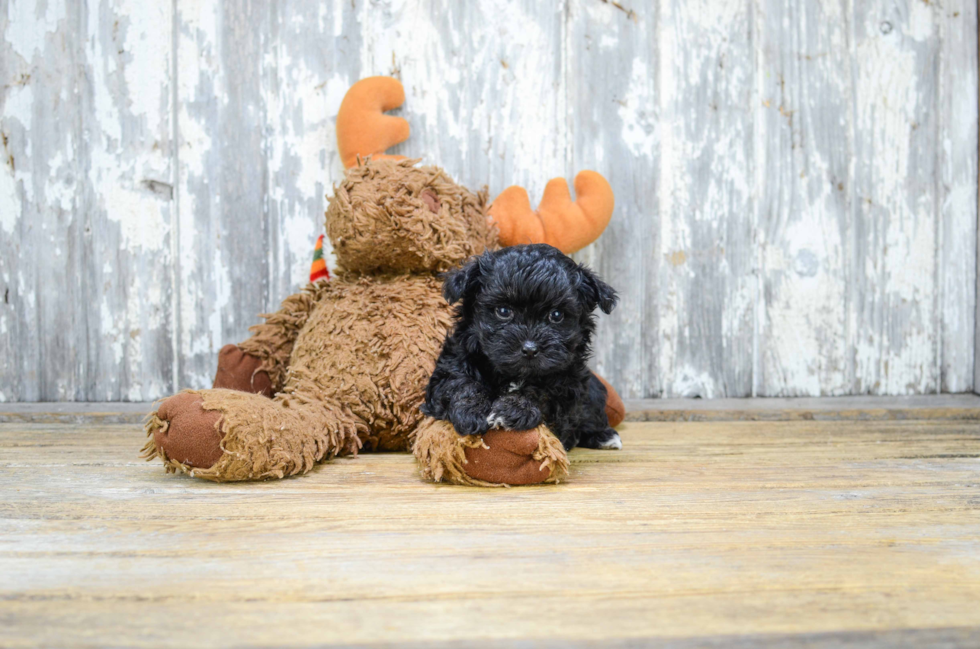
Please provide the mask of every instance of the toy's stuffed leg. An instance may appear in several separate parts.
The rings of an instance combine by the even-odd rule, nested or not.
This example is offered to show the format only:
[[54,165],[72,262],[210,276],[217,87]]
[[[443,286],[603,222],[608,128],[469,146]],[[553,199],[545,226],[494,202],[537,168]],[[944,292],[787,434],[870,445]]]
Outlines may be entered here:
[[212,387],[256,393],[270,398],[283,387],[294,341],[307,320],[311,311],[327,287],[326,283],[312,283],[301,291],[286,298],[276,312],[263,315],[265,322],[250,328],[253,336],[238,344],[225,345],[219,352],[217,369]]
[[605,409],[610,427],[616,427],[625,419],[625,405],[623,401],[616,391],[602,376],[595,374],[596,378],[603,384],[607,392],[607,396]]
[[268,372],[262,368],[262,359],[244,352],[238,345],[230,344],[225,346],[219,351],[217,369],[212,387],[255,393],[270,398],[274,395],[274,388]]
[[233,481],[283,477],[307,472],[320,461],[338,455],[355,454],[360,447],[359,432],[366,431],[366,424],[348,411],[319,395],[281,394],[274,399],[251,393],[221,389],[186,391],[166,399],[148,419],[146,427],[149,439],[143,451],[143,458],[161,457],[168,472],[182,471],[196,477],[214,481]]
[[504,486],[559,482],[568,475],[568,458],[561,443],[544,425],[529,431],[490,431],[482,436],[459,436],[449,422],[426,417],[420,424],[416,432],[413,447],[422,477],[429,481],[476,486]]

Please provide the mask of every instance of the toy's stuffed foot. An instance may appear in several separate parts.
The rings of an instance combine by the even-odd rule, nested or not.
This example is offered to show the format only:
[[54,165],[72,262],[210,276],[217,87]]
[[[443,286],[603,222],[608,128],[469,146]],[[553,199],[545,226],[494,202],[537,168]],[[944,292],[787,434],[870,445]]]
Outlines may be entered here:
[[309,395],[293,393],[280,395],[273,400],[254,393],[221,389],[187,391],[166,399],[157,411],[148,417],[146,429],[150,438],[142,453],[145,459],[161,458],[168,472],[180,471],[204,479],[220,482],[278,478],[307,472],[320,462],[333,456],[355,454],[361,446],[359,431],[366,431],[366,425],[341,408]]
[[556,483],[568,475],[568,459],[561,443],[544,425],[529,431],[490,431],[482,436],[459,436],[449,422],[425,418],[417,430],[413,447],[423,478],[431,481],[476,486],[512,486],[545,483]]
[[464,452],[467,462],[464,470],[472,478],[490,483],[516,485],[536,484],[548,481],[552,473],[551,466],[534,458],[541,444],[542,433],[537,429],[522,431],[491,430],[484,435],[481,446],[465,445]]
[[203,408],[203,399],[198,393],[184,392],[168,398],[161,403],[156,413],[151,416],[146,428],[151,437],[144,454],[153,457],[159,454],[166,462],[175,462],[192,468],[209,469],[222,457],[221,441],[224,434],[219,429],[220,413],[212,410],[208,411]]
[[274,395],[271,380],[267,372],[259,369],[262,363],[261,359],[246,353],[236,345],[228,344],[219,351],[217,368],[213,388],[228,389],[259,394],[270,398]]

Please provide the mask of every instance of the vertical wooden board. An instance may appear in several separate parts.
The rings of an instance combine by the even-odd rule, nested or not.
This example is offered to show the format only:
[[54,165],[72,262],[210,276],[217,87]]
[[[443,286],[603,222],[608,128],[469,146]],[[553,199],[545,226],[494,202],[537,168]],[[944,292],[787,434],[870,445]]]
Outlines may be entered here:
[[596,242],[575,256],[592,267],[620,293],[620,303],[611,316],[600,316],[595,346],[595,368],[610,381],[625,398],[636,398],[658,394],[661,379],[658,366],[661,341],[657,313],[657,274],[661,266],[654,261],[660,257],[658,188],[660,141],[659,125],[657,24],[655,8],[635,3],[635,9],[591,1],[577,0],[569,4],[566,53],[567,104],[571,149],[569,176],[585,168],[599,171],[611,182],[616,198],[616,210],[608,228]]
[[[27,1],[1,0],[0,5],[0,154],[0,322],[0,401],[37,400],[40,396],[41,369],[39,364],[41,340],[38,326],[37,269],[34,264],[35,245],[45,246],[41,236],[42,214],[55,221],[65,218],[63,211],[47,214],[43,207],[46,196],[37,196],[32,164],[37,159],[42,168],[54,153],[68,149],[71,129],[64,121],[51,120],[52,128],[42,140],[36,136],[35,123],[43,120],[43,114],[35,120],[36,95],[58,90],[38,83],[38,71],[56,47],[63,46],[65,33],[58,33],[57,17],[36,16],[33,3]],[[66,265],[65,256],[52,256],[51,264]]]
[[33,2],[10,0],[6,8],[7,25],[3,37],[5,75],[2,90],[4,96],[2,138],[6,158],[3,173],[9,179],[3,198],[5,251],[2,258],[5,296],[10,292],[6,331],[18,337],[6,345],[12,353],[8,361],[14,379],[0,387],[7,400],[72,400],[81,388],[78,380],[88,372],[85,331],[78,324],[86,320],[85,271],[80,249],[85,227],[78,187],[83,182],[84,164],[77,154],[85,154],[80,127],[83,111],[75,68],[82,65],[81,16],[63,3],[51,3],[41,13]]
[[[8,400],[144,400],[156,397],[170,382],[170,192],[171,42],[169,8],[122,1],[89,6],[59,2],[44,4],[11,1],[5,6],[3,138],[7,164],[2,188],[4,245],[2,273],[6,303],[1,327],[8,352],[3,371],[14,376],[1,389]],[[160,307],[145,308],[149,299]]]
[[753,107],[760,128],[756,138],[759,225],[757,231],[763,289],[759,298],[758,369],[754,393],[759,396],[812,396],[846,394],[851,387],[847,327],[851,184],[850,180],[852,105],[847,4],[844,0],[820,3],[796,0],[770,0],[760,3],[756,16],[759,97]]
[[390,74],[402,80],[406,91],[406,105],[397,113],[409,120],[412,131],[409,141],[391,151],[411,157],[421,157],[424,163],[442,166],[451,176],[475,191],[488,184],[491,199],[509,184],[524,185],[536,205],[549,178],[566,176],[565,97],[561,55],[564,12],[561,5],[525,0],[461,2],[434,0],[422,3],[396,2],[360,4],[362,39],[361,75]]
[[851,392],[855,394],[902,394],[934,392],[940,387],[938,354],[937,229],[936,140],[938,124],[938,6],[917,0],[896,3],[881,1],[855,4],[851,53],[855,109],[851,263],[850,329],[855,371]]
[[267,147],[265,114],[267,50],[270,38],[270,13],[268,3],[245,0],[178,0],[176,4],[179,151],[178,208],[179,253],[178,272],[178,388],[210,386],[220,346],[246,338],[248,327],[258,321],[257,314],[267,310],[269,303],[269,236],[265,202],[268,183]]
[[82,211],[86,215],[80,252],[85,269],[86,321],[74,325],[87,333],[87,375],[81,377],[75,399],[90,401],[147,401],[165,395],[172,383],[171,234],[173,205],[172,150],[172,14],[170,5],[129,0],[115,0],[88,6],[84,45],[85,73],[82,84],[84,157]]
[[[975,291],[975,328],[973,352],[973,389],[974,393],[980,393],[980,162],[978,162],[978,168],[976,177],[978,186],[977,208],[978,218],[976,225],[977,232],[975,253],[976,259],[976,264],[974,268],[975,274],[972,279]],[[978,112],[980,109],[980,78],[974,93],[977,99]],[[980,43],[974,54],[980,58]],[[980,23],[980,16],[976,21]],[[977,140],[980,141],[980,133]],[[980,156],[980,150],[977,155]]]
[[752,389],[754,311],[757,287],[753,254],[754,203],[753,140],[755,136],[752,112],[756,98],[750,3],[742,0],[716,0],[702,5],[681,0],[665,0],[660,5],[657,34],[660,131],[659,222],[661,254],[648,262],[657,265],[659,329],[663,342],[659,348],[660,387],[648,395],[691,397],[750,396]]
[[938,140],[936,144],[940,167],[939,184],[939,202],[940,246],[938,268],[941,300],[938,305],[941,328],[941,392],[971,392],[975,386],[973,375],[976,317],[976,308],[978,129],[978,35],[977,2],[970,0],[952,0],[941,4],[939,9],[940,73],[938,92],[939,108]]
[[[269,184],[267,197],[269,232],[268,266],[270,287],[267,310],[277,309],[281,300],[307,283],[316,237],[325,233],[324,216],[327,195],[333,193],[333,185],[343,179],[344,170],[336,148],[335,125],[337,111],[348,88],[360,78],[361,40],[358,10],[353,2],[313,3],[304,0],[278,0],[272,4],[270,45],[265,55],[267,60],[266,119],[269,142],[267,147]],[[330,267],[334,268],[329,239],[324,244]]]

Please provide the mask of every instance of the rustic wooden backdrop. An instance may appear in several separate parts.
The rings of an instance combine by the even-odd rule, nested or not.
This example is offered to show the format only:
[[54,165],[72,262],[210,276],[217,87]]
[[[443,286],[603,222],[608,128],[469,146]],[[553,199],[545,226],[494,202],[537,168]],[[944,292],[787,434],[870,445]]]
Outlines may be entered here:
[[398,152],[437,162],[471,187],[522,184],[537,198],[548,179],[591,167],[608,176],[618,196],[614,221],[599,242],[580,254],[622,292],[621,307],[602,321],[595,363],[628,396],[700,396],[898,394],[973,390],[977,263],[977,4],[969,0],[656,0],[479,1],[149,0],[0,0],[0,400],[146,400],[210,382],[218,347],[246,336],[246,328],[304,282],[328,193],[341,174],[333,133],[336,110],[347,87],[363,75],[392,74],[404,81],[413,136]]

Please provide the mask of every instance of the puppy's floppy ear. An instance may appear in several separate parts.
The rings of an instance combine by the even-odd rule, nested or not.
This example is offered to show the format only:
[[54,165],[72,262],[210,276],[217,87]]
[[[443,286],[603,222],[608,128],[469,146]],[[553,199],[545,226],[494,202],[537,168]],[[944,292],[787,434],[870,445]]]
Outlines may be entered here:
[[579,265],[577,270],[579,279],[578,290],[588,312],[592,311],[598,306],[604,313],[609,314],[618,302],[618,296],[615,290],[596,276],[594,272],[584,265]]
[[461,267],[446,273],[443,290],[443,295],[449,304],[454,304],[479,288],[484,269],[489,263],[488,253],[481,256],[472,258]]

